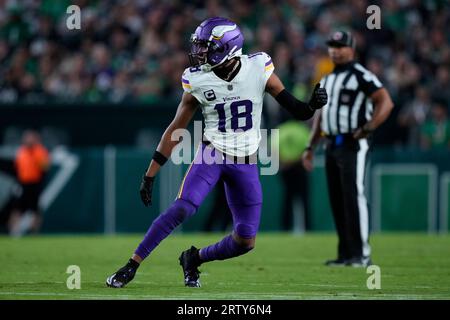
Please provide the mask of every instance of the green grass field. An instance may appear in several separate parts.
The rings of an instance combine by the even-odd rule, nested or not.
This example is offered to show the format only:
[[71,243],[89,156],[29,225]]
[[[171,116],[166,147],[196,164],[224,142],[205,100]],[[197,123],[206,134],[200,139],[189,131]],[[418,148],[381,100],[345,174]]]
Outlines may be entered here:
[[[211,262],[201,267],[202,288],[187,288],[183,286],[183,276],[177,260],[180,252],[192,245],[203,246],[221,239],[221,234],[196,234],[192,235],[174,235],[165,240],[140,268],[134,281],[123,289],[113,289],[105,287],[105,279],[125,262],[141,239],[141,235],[136,236],[122,235],[113,237],[97,236],[45,236],[16,239],[0,237],[0,259],[2,268],[0,274],[0,299],[450,299],[450,236],[431,236],[423,234],[386,234],[374,235],[371,239],[374,263],[381,267],[381,290],[367,290],[366,282],[369,275],[366,270],[347,267],[332,268],[323,266],[324,260],[334,257],[336,241],[334,234],[311,234],[300,236],[285,234],[258,234],[256,250],[247,255],[226,261]],[[81,269],[81,290],[69,290],[66,286],[67,275],[66,270],[69,265],[78,265]]]

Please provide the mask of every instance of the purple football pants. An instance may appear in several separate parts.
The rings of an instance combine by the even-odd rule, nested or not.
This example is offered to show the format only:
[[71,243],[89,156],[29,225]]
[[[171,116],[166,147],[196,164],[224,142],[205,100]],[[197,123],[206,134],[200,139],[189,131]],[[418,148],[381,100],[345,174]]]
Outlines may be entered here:
[[[199,146],[194,160],[188,169],[182,182],[176,201],[152,223],[143,240],[134,253],[145,259],[161,241],[165,238],[181,223],[194,214],[205,198],[217,183],[224,183],[227,201],[233,217],[233,232],[241,238],[248,239],[255,237],[259,227],[262,201],[262,193],[257,164],[230,163],[230,160],[223,158],[222,154],[211,146],[203,143]],[[230,235],[217,243],[201,250],[202,261],[222,260],[240,255],[250,250],[252,248],[243,248],[234,241]]]

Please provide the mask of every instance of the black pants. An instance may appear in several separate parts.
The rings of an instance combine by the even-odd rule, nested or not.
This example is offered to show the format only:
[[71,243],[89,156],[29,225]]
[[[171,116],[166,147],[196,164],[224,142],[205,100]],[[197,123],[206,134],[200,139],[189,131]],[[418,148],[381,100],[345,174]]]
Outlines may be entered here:
[[43,189],[43,185],[41,181],[37,183],[27,184],[22,184],[22,193],[17,202],[15,208],[23,212],[30,210],[35,213],[39,213],[39,198]]
[[338,245],[338,258],[345,259],[356,257],[365,257],[370,256],[370,247],[368,243],[369,227],[369,218],[367,201],[364,192],[364,180],[367,157],[369,146],[367,139],[355,140],[350,136],[328,137],[326,152],[326,172],[329,197],[339,240]]

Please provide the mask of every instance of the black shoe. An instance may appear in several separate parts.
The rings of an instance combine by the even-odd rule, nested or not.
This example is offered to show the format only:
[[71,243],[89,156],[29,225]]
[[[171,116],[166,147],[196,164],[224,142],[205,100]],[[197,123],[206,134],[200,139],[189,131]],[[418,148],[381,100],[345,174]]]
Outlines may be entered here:
[[191,248],[181,253],[179,260],[181,267],[182,265],[184,276],[185,286],[192,287],[200,287],[201,285],[199,280],[200,272],[197,267],[201,264],[199,256],[199,250],[192,245]]
[[346,264],[346,260],[342,258],[337,258],[339,259],[331,260],[327,260],[325,263],[326,266],[345,266]]
[[107,286],[113,288],[122,288],[131,281],[132,281],[139,266],[139,263],[131,259],[130,258],[129,262],[115,273],[107,278],[106,283]]
[[364,267],[364,268],[369,266],[372,265],[372,261],[371,261],[370,257],[353,257],[355,258],[348,259],[346,262],[346,266],[357,267]]

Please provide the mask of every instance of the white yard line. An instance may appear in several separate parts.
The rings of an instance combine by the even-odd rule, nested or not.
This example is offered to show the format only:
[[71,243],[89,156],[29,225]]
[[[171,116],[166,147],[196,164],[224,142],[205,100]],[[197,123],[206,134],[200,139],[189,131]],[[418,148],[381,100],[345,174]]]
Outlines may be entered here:
[[[379,293],[375,292],[366,294],[348,293],[330,294],[326,295],[322,293],[310,293],[306,294],[298,293],[263,294],[252,292],[244,293],[233,293],[233,296],[237,299],[251,300],[258,299],[268,299],[272,300],[283,299],[340,299],[344,298],[361,299],[397,299],[401,300],[408,299],[449,299],[450,297],[448,294],[431,294],[427,295],[409,294]],[[68,293],[33,292],[0,292],[0,296],[10,296],[49,297],[54,296],[71,298],[72,299],[146,299],[167,300],[206,299],[212,300],[217,299],[221,299],[234,300],[229,298],[230,294],[215,294],[213,295],[209,292],[200,294],[196,293],[194,298],[191,293],[186,293],[185,295],[171,296],[149,295],[133,295],[113,294],[109,295],[87,294],[79,294],[78,292]]]

